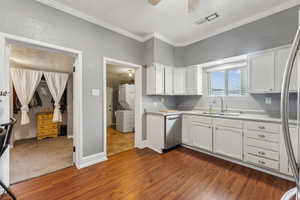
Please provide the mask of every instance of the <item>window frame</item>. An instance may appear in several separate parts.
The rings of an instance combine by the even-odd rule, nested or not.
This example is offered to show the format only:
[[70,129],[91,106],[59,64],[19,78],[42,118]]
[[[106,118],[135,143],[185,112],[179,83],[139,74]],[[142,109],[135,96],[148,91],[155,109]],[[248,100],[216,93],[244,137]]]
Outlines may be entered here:
[[[240,66],[236,66],[228,67],[223,69],[221,68],[218,70],[207,71],[206,73],[207,75],[207,82],[208,88],[207,86],[208,92],[208,96],[211,97],[244,97],[249,96],[249,70],[248,63],[244,63],[246,64]],[[246,84],[247,82],[246,91],[244,95],[241,94],[239,95],[229,95],[229,79],[228,72],[231,70],[235,70],[237,69],[241,69],[245,70],[246,75],[244,76],[247,77]],[[212,81],[211,74],[214,72],[222,72],[220,71],[224,71],[224,79],[225,83],[224,91],[224,95],[213,95],[212,92]],[[241,85],[242,87],[243,77],[243,76],[240,77]],[[209,69],[220,68],[218,67],[212,67]],[[231,64],[225,64],[227,65],[225,66],[229,65]],[[232,64],[235,65],[233,62]]]

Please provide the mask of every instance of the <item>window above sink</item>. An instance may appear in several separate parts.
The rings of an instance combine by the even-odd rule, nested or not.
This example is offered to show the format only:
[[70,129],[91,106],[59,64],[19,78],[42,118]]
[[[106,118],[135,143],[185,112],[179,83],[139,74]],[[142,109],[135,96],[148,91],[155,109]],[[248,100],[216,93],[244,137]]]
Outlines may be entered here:
[[237,62],[231,62],[210,67],[205,70],[207,74],[208,82],[208,95],[211,96],[246,96],[248,93],[248,67],[247,63],[245,58],[245,60],[241,60]]

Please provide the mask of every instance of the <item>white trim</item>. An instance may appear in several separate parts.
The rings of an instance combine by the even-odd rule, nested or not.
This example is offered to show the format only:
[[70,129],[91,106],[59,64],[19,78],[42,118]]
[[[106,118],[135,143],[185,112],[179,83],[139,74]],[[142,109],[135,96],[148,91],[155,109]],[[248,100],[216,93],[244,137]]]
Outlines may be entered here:
[[142,141],[142,65],[140,65],[123,61],[111,58],[105,57],[103,57],[103,81],[103,85],[102,92],[103,90],[102,99],[103,105],[102,105],[103,127],[103,139],[104,155],[107,156],[107,132],[106,105],[106,96],[107,79],[106,81],[107,64],[115,64],[121,66],[121,65],[136,68],[135,79],[136,97],[135,102],[135,147],[139,148],[143,148]]
[[139,42],[143,42],[144,41],[143,37],[140,36],[130,32],[117,26],[110,24],[102,20],[98,19],[97,19],[82,12],[78,10],[64,4],[56,1],[54,0],[35,0],[38,2],[48,6],[64,12],[82,19],[89,22],[108,29],[112,31],[133,39],[139,41]]
[[67,138],[69,139],[73,139],[73,135],[68,135]]
[[74,139],[76,148],[75,165],[78,169],[80,160],[83,158],[83,143],[82,145],[83,137],[83,86],[82,88],[83,82],[83,55],[82,51],[73,49],[52,44],[40,41],[27,38],[9,34],[0,32],[0,38],[3,37],[7,43],[11,41],[11,40],[41,47],[49,48],[74,54],[77,56],[75,66],[76,64],[76,71],[74,74],[73,87],[77,89],[73,91],[77,93],[74,96],[74,122],[73,120],[74,126]]
[[299,0],[291,0],[293,1],[286,2],[280,5],[251,16],[251,17],[246,18],[234,23],[230,24],[211,32],[210,34],[204,35],[199,37],[199,38],[176,44],[177,47],[182,47],[187,46],[200,41],[222,33],[250,23],[257,21],[261,19],[277,13],[282,11],[296,6],[300,4]]
[[248,57],[248,54],[244,54],[246,55],[234,56],[236,57],[230,57],[214,61],[203,63],[199,65],[204,69],[204,68],[208,68],[217,66],[226,64],[231,63],[242,62],[246,62]]
[[147,140],[142,140],[140,143],[139,147],[138,148],[142,149],[148,147]]
[[99,153],[88,156],[84,157],[80,160],[79,166],[78,164],[78,169],[80,169],[96,164],[107,160],[107,157],[106,157],[104,152]]
[[300,4],[299,0],[292,0],[284,3],[280,5],[269,9],[237,22],[233,23],[221,28],[211,32],[210,34],[204,35],[196,39],[190,40],[183,42],[176,42],[172,41],[166,37],[161,35],[157,33],[151,33],[144,37],[133,33],[99,19],[90,16],[78,10],[64,4],[58,2],[54,0],[35,0],[38,2],[51,7],[62,11],[92,23],[108,29],[125,36],[136,40],[140,42],[144,42],[154,37],[159,39],[163,41],[176,47],[184,47],[208,38],[233,29],[241,26],[258,20],[282,11],[298,5]]

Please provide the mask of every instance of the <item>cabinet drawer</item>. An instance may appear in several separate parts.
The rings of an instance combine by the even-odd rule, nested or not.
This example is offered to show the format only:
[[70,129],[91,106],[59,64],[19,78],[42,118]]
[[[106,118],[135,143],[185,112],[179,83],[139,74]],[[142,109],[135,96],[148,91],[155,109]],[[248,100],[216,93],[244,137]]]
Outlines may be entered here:
[[243,128],[243,124],[242,121],[237,120],[221,119],[214,119],[213,121],[215,125],[221,126],[225,127],[238,128],[242,129]]
[[191,116],[188,118],[192,121],[190,122],[198,123],[211,124],[212,122],[212,118],[208,117],[198,116]]
[[245,157],[245,161],[256,165],[262,167],[268,168],[276,170],[279,170],[279,162],[277,161],[270,160],[268,159],[255,156],[248,154],[246,154]]
[[275,142],[279,142],[279,136],[281,135],[274,133],[268,133],[260,131],[256,131],[248,130],[246,132],[246,136],[251,138],[255,138],[255,139],[271,141]]
[[278,124],[269,123],[259,122],[247,122],[246,125],[247,129],[250,130],[254,130],[270,132],[277,133],[279,134],[280,132],[280,125]]
[[278,161],[279,159],[279,152],[272,151],[259,148],[256,147],[246,146],[245,150],[245,154],[250,154],[260,157],[276,160]]
[[264,149],[276,151],[279,151],[279,144],[277,143],[267,141],[259,140],[251,138],[246,138],[246,145],[252,146],[254,147],[258,147]]

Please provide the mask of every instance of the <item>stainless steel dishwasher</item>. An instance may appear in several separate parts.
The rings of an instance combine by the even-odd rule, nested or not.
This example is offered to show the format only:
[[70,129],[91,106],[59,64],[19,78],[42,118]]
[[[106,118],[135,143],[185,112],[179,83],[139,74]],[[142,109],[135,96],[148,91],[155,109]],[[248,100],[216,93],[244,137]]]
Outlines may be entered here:
[[164,150],[166,150],[174,147],[180,144],[181,144],[181,115],[177,114],[179,115],[173,115],[165,116],[165,121],[164,140]]

